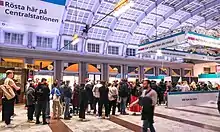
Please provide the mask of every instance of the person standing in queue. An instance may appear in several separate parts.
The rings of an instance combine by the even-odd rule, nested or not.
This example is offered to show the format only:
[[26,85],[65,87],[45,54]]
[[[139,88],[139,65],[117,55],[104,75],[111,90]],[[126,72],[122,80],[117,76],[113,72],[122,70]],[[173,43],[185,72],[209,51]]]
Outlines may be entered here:
[[80,106],[79,111],[79,117],[81,121],[85,121],[85,112],[88,105],[88,98],[87,93],[85,88],[85,84],[81,84],[80,86],[79,99],[79,108]]
[[101,81],[102,86],[99,88],[99,92],[100,94],[98,111],[99,118],[102,118],[102,109],[104,104],[105,110],[105,118],[109,119],[109,110],[108,106],[109,108],[108,104],[109,106],[109,101],[108,96],[109,90],[107,86],[106,85],[105,81]]
[[36,124],[40,124],[41,122],[40,123],[39,118],[42,111],[43,125],[48,124],[50,123],[46,122],[46,109],[49,97],[47,96],[50,95],[50,90],[48,86],[46,81],[48,80],[44,78],[42,78],[41,83],[37,86],[35,90],[36,100]]
[[66,120],[70,120],[71,119],[70,112],[70,106],[69,108],[72,96],[72,90],[70,86],[69,87],[70,81],[66,81],[66,85],[65,85],[63,90],[64,96],[65,109],[64,112],[64,119]]
[[30,82],[30,83],[26,91],[26,100],[27,112],[28,122],[31,123],[35,123],[33,119],[33,117],[35,109],[35,95],[34,82]]
[[[142,93],[141,97],[131,104],[130,107],[131,107],[140,102],[140,103],[143,107],[142,113],[142,117],[147,115],[147,118],[142,118],[143,122],[143,132],[147,132],[149,127],[151,132],[155,132],[155,129],[153,125],[154,121],[153,122],[154,110],[157,103],[157,95],[156,91],[151,88],[151,82],[148,80],[144,80],[143,83],[143,89],[144,89]],[[151,98],[152,100],[151,106],[153,107],[150,107],[146,106],[145,108],[145,103],[146,105],[151,101],[147,98],[143,99],[145,96],[146,98],[146,96]],[[151,111],[151,113],[148,112]],[[147,112],[149,113],[146,113]]]
[[1,85],[1,88],[3,92],[3,96],[4,95],[2,100],[4,105],[3,114],[4,112],[4,119],[6,126],[4,127],[11,128],[15,127],[15,125],[11,124],[11,117],[13,114],[14,110],[15,94],[13,89],[18,90],[20,90],[20,87],[16,86],[15,82],[13,80],[14,75],[12,70],[8,70],[7,72],[6,70],[6,76],[7,76],[5,80],[4,81],[4,85]]

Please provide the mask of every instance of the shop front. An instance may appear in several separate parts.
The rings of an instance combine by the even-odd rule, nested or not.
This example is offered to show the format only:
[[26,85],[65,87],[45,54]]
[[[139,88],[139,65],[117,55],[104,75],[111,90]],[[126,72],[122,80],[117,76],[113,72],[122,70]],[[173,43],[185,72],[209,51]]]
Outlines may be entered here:
[[49,86],[49,88],[51,88],[54,80],[54,61],[50,60],[34,60],[34,65],[38,65],[39,66],[39,70],[34,71],[33,76],[33,77],[35,81],[38,80],[42,81],[40,80],[43,78],[47,79],[47,82]]
[[139,75],[139,70],[138,66],[128,66],[128,74],[127,78],[129,82],[131,81],[132,82],[136,82],[136,79],[140,78],[139,77],[138,73]]
[[102,73],[101,65],[99,64],[88,64],[87,67],[88,76],[89,80],[94,81],[102,80],[101,79],[101,73],[102,75],[101,71]]
[[119,65],[110,65],[108,66],[109,70],[109,82],[111,83],[116,80],[119,81],[121,80],[121,66]]
[[74,63],[64,62],[63,73],[63,81],[68,81],[70,82],[70,86],[72,86],[76,83],[77,85],[79,82],[79,65],[78,63]]
[[[22,88],[21,89],[19,92],[19,101],[22,102],[23,102],[23,97],[24,95],[26,82],[29,77],[29,75],[39,68],[39,66],[31,64],[28,64],[24,63],[24,59],[20,58],[1,58],[0,67],[0,79],[2,79],[6,77],[6,74],[5,74],[7,70],[13,70],[14,72],[14,80],[16,84],[17,85]],[[1,97],[2,97],[2,93],[0,96]]]

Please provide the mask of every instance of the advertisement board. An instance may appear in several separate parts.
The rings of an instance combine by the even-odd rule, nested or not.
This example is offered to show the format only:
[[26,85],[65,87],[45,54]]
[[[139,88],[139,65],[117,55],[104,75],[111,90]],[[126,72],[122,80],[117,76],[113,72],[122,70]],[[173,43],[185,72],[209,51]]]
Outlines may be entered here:
[[219,92],[217,91],[209,91],[205,92],[172,92],[168,93],[168,107],[172,108],[173,107],[181,107],[193,105],[197,105],[205,103],[208,103],[209,101],[213,101],[217,102]]
[[0,27],[13,28],[26,31],[39,32],[49,32],[51,33],[58,34],[59,32],[62,21],[62,19],[64,12],[66,0],[0,0],[0,20],[1,24]]
[[139,45],[138,52],[139,53],[147,52],[149,51],[153,51],[158,49],[162,49],[167,47],[169,46],[173,46],[184,42],[185,40],[185,32],[180,32],[182,33],[179,33],[166,37],[152,41],[145,44],[143,44]]

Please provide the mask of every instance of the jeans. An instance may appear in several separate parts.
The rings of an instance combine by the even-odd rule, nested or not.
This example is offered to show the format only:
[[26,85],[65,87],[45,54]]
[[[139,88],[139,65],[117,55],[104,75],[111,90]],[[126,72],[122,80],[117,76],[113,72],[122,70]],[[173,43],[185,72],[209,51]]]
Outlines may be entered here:
[[46,108],[46,118],[50,118],[50,101],[47,101]]
[[148,127],[150,130],[150,132],[156,132],[154,127],[152,123],[148,123],[150,122],[147,120],[143,120],[143,125],[142,132],[148,132]]
[[125,112],[126,108],[127,97],[121,97],[121,113],[124,114],[126,113],[126,110]]
[[64,97],[65,107],[64,118],[66,118],[70,117],[69,107],[70,101],[71,99],[67,97]]
[[46,114],[45,116],[46,112],[46,107],[48,102],[46,101],[37,101],[36,106],[36,123],[39,123],[40,122],[39,119],[41,113],[42,113],[43,123],[46,123]]
[[35,104],[31,104],[33,105],[28,105],[27,108],[27,112],[28,120],[33,120],[33,117],[35,109]]
[[11,99],[9,100],[5,98],[3,99],[4,105],[4,110],[3,108],[4,112],[4,120],[6,125],[9,125],[11,121],[11,116],[13,115],[14,103],[14,99]]

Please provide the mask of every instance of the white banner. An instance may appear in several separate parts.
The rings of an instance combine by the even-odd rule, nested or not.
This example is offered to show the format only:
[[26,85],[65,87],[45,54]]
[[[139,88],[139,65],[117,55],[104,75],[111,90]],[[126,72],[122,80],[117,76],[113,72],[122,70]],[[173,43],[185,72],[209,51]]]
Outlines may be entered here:
[[60,30],[61,22],[62,24],[62,18],[64,13],[65,5],[65,1],[67,0],[43,0],[45,1],[39,0],[0,0],[0,21],[1,23],[0,27],[21,30],[35,32],[41,32],[39,33],[46,32],[58,34]]
[[197,105],[209,102],[210,101],[215,101],[215,103],[218,99],[218,96],[219,92],[217,91],[211,91],[209,92],[174,92],[168,93],[168,107],[181,107],[193,105]]
[[185,33],[180,33],[167,37],[160,39],[147,43],[144,45],[139,46],[138,51],[138,53],[142,53],[150,51],[154,51],[159,49],[166,48],[171,46],[175,46],[176,45],[184,42],[185,40]]

